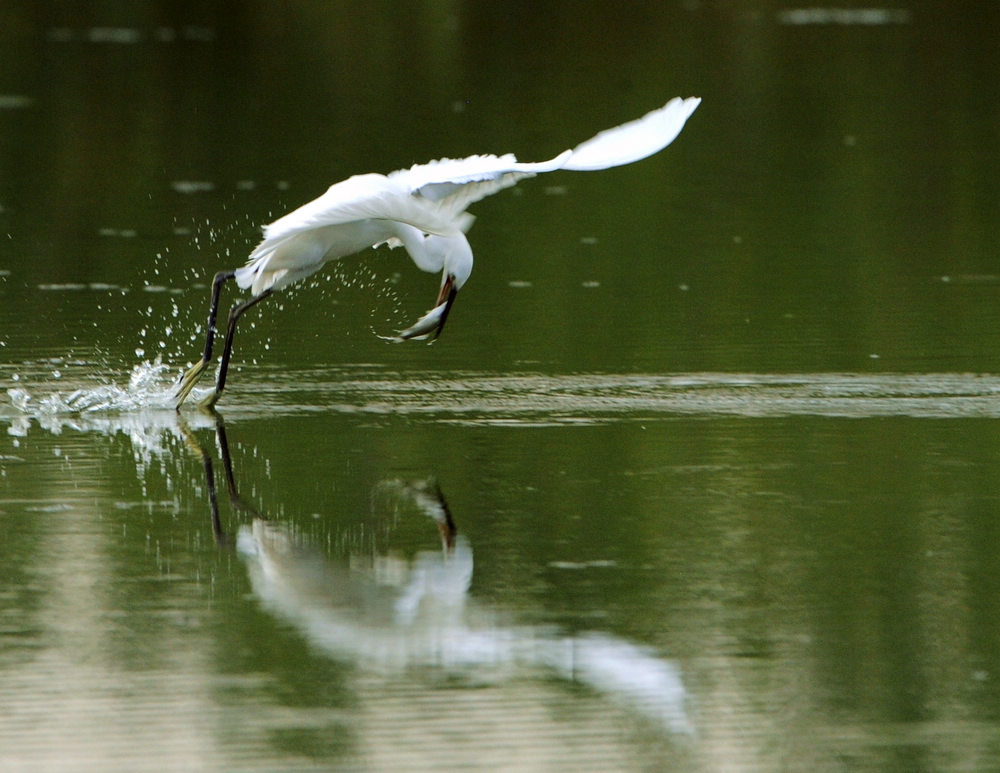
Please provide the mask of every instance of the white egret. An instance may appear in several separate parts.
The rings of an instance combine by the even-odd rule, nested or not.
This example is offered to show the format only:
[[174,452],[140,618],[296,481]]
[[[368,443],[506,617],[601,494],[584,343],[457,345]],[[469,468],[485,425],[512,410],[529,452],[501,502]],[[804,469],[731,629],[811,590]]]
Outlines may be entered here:
[[436,305],[409,328],[399,333],[398,340],[438,337],[457,294],[472,273],[473,255],[465,234],[475,218],[466,212],[468,205],[536,174],[560,170],[598,170],[628,164],[652,155],[672,143],[701,99],[677,97],[643,117],[602,132],[546,162],[519,163],[514,155],[476,155],[461,159],[442,159],[391,173],[356,175],[332,186],[321,196],[262,228],[264,236],[243,267],[214,275],[205,349],[201,360],[181,377],[174,399],[178,407],[184,402],[212,359],[221,286],[230,279],[251,292],[250,298],[232,307],[215,390],[202,403],[213,406],[224,390],[236,325],[243,313],[278,290],[312,275],[327,262],[384,244],[392,247],[403,246],[420,270],[443,273]]

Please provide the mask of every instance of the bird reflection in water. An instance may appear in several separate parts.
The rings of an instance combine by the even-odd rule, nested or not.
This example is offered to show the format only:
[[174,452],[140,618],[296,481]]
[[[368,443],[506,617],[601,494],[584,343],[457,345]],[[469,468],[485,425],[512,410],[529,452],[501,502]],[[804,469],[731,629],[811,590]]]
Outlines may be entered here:
[[212,460],[190,432],[187,437],[204,461],[215,536],[221,547],[234,545],[247,567],[254,594],[266,609],[295,628],[314,646],[333,657],[378,674],[427,673],[427,669],[474,684],[496,683],[532,675],[551,675],[586,686],[628,710],[639,713],[670,733],[687,734],[694,732],[686,711],[686,693],[677,666],[646,649],[609,634],[562,635],[550,628],[506,623],[503,612],[478,603],[468,595],[473,577],[473,550],[467,538],[457,529],[442,492],[435,483],[388,480],[376,486],[375,497],[393,504],[399,514],[419,513],[436,523],[439,539],[436,549],[418,552],[412,559],[372,557],[370,551],[339,561],[323,554],[288,524],[266,519],[238,495],[225,428],[219,417],[216,432],[228,493],[235,509],[250,517],[232,540],[221,527]]

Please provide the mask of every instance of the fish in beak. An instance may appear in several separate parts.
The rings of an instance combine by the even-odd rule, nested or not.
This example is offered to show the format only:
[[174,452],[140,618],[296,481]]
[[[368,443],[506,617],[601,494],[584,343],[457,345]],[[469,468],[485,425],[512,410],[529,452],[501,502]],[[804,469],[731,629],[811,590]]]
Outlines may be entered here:
[[451,307],[457,295],[458,289],[453,276],[449,274],[445,278],[436,301],[436,305],[417,321],[414,325],[399,333],[396,340],[435,340],[441,333]]

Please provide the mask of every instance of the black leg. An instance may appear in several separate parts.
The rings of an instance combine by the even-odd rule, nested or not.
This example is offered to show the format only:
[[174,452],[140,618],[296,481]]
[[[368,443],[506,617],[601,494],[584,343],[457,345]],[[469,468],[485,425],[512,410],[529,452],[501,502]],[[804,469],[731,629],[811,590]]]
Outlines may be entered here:
[[203,359],[206,363],[211,361],[213,352],[214,337],[217,331],[216,326],[218,308],[222,286],[227,281],[235,277],[235,272],[231,271],[227,272],[218,272],[213,279],[213,285],[211,303],[209,312],[206,344],[204,352]]
[[234,278],[235,271],[218,272],[213,279],[212,294],[208,320],[205,349],[201,359],[180,378],[175,396],[175,405],[178,409],[190,393],[211,361],[216,330],[216,323],[222,285],[228,280]]
[[216,392],[211,401],[212,405],[221,394],[225,386],[229,362],[231,354],[236,325],[242,314],[272,294],[272,290],[268,289],[244,302],[234,306],[230,313],[226,338],[224,347],[220,362],[220,367],[217,381]]

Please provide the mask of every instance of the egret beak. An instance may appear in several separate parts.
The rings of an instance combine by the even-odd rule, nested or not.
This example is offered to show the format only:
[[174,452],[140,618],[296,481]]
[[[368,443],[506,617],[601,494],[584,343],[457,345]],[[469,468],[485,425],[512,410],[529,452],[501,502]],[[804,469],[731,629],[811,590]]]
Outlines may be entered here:
[[442,331],[449,312],[457,296],[458,288],[455,283],[455,276],[448,274],[440,289],[436,305],[444,307],[440,315],[434,335],[434,340],[438,337]]
[[434,308],[429,311],[412,326],[398,334],[397,340],[422,340],[429,339],[434,340],[440,335],[452,305],[457,295],[458,289],[452,276],[448,274],[443,282]]

